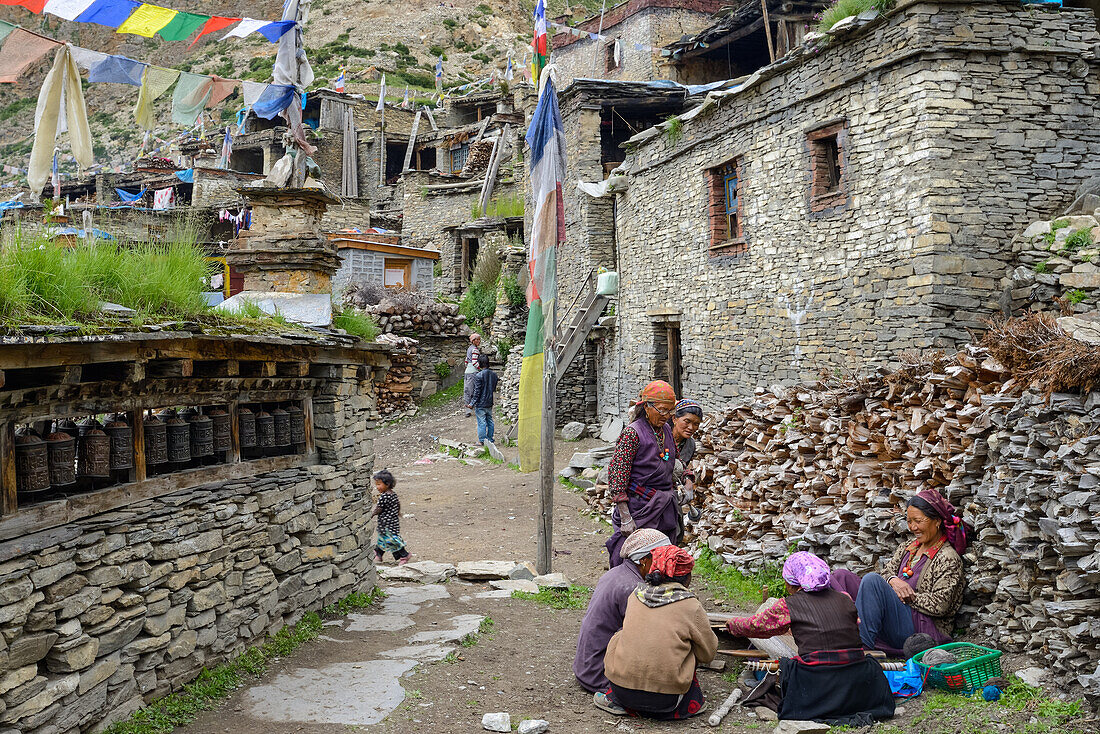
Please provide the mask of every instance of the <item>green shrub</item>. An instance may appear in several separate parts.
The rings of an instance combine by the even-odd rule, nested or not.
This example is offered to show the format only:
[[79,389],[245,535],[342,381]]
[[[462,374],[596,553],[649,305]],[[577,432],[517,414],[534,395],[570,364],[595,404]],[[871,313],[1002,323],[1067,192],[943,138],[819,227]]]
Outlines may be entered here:
[[452,366],[446,362],[440,362],[435,364],[433,369],[435,373],[439,378],[444,379],[448,377],[452,374],[453,370]]
[[893,0],[837,0],[829,8],[825,9],[821,15],[818,29],[821,33],[827,31],[840,21],[848,17],[855,16],[872,9],[882,12],[894,5]]
[[372,342],[377,338],[380,332],[380,327],[372,315],[352,308],[348,308],[333,313],[333,326],[337,328],[342,329],[350,335],[359,337],[365,341]]
[[470,323],[486,321],[494,315],[496,308],[496,298],[495,289],[484,285],[474,279],[470,284],[468,289],[459,306],[459,312],[465,316]]
[[1075,231],[1068,236],[1064,243],[1064,251],[1069,252],[1075,252],[1081,249],[1091,247],[1093,243],[1092,231],[1088,228],[1082,228]]
[[456,20],[451,18],[447,18],[442,21],[443,26],[449,29],[454,29],[458,24]]
[[1075,305],[1084,301],[1088,298],[1088,293],[1081,289],[1074,289],[1067,292],[1065,298]]
[[505,296],[509,304],[514,307],[521,307],[526,305],[526,294],[522,286],[520,286],[517,277],[510,275],[502,275],[500,281]]
[[472,280],[487,289],[495,292],[496,285],[501,272],[501,265],[498,252],[493,248],[484,248],[479,251],[472,275]]

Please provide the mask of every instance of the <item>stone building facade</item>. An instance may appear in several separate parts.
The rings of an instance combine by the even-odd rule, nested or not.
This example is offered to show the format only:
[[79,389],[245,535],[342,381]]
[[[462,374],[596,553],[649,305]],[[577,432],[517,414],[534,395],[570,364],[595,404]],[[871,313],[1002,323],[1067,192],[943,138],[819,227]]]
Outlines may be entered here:
[[[617,323],[590,378],[599,382],[599,412],[618,415],[644,382],[659,376],[681,383],[684,394],[710,403],[749,393],[758,384],[812,379],[822,370],[863,369],[911,350],[956,346],[999,310],[1002,276],[1014,265],[1010,241],[1025,223],[1063,208],[1080,181],[1100,173],[1100,66],[1093,50],[1100,39],[1093,14],[1085,10],[1037,11],[1009,1],[937,2],[901,1],[890,13],[797,49],[755,75],[739,90],[713,93],[699,110],[641,133],[629,142],[630,187],[615,203],[614,256],[620,276]],[[574,236],[585,251],[584,226],[569,231]]]

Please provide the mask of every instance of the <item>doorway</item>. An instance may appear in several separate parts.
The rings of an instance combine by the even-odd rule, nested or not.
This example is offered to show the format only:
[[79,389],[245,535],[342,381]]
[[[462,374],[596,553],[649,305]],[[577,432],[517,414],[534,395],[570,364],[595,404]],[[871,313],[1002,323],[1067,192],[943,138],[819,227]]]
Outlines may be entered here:
[[653,379],[664,380],[670,384],[678,397],[682,397],[683,369],[681,333],[680,322],[676,321],[659,320],[653,323],[653,352],[654,356],[653,371]]

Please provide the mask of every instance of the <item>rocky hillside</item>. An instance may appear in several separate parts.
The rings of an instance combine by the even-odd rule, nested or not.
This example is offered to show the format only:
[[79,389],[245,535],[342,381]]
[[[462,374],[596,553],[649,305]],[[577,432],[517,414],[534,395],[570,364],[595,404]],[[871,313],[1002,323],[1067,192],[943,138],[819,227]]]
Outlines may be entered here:
[[[341,64],[347,65],[347,91],[376,96],[380,72],[386,73],[389,99],[400,101],[406,84],[424,100],[433,93],[435,60],[443,53],[446,86],[456,86],[488,75],[492,69],[503,70],[510,51],[517,66],[522,64],[531,28],[532,0],[407,0],[398,4],[387,0],[314,0],[306,32],[307,52],[317,76],[317,86],[332,83]],[[35,15],[19,7],[0,6],[0,18],[78,45],[185,70],[269,82],[276,48],[258,35],[219,42],[220,33],[210,34],[189,50],[187,41],[173,42],[120,34],[101,26],[64,21],[49,15]],[[137,97],[137,88],[110,83],[85,86],[97,162],[123,166],[132,162],[141,143],[141,132],[133,122],[132,109]],[[0,85],[0,163],[25,168],[33,139],[33,113],[39,89],[49,66],[45,59],[14,85]],[[283,9],[279,0],[175,0],[166,6],[199,13],[278,19]],[[549,2],[550,15],[571,11],[580,17],[588,13],[585,5],[599,9],[599,0]],[[239,93],[213,111],[215,120],[230,121],[242,101]],[[170,106],[163,97],[156,106],[165,124],[153,132],[166,139],[176,131],[168,120]],[[24,182],[23,177],[1,174],[0,182]]]

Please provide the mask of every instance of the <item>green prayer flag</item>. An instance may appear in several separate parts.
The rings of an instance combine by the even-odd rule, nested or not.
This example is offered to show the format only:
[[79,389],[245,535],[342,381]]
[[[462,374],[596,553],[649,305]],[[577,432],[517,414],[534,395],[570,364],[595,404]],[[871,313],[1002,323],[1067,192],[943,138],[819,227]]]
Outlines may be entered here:
[[0,42],[2,42],[11,32],[16,26],[13,24],[6,21],[0,20]]
[[211,16],[194,14],[181,11],[164,27],[156,33],[166,41],[178,41],[185,40],[189,37],[209,20]]

